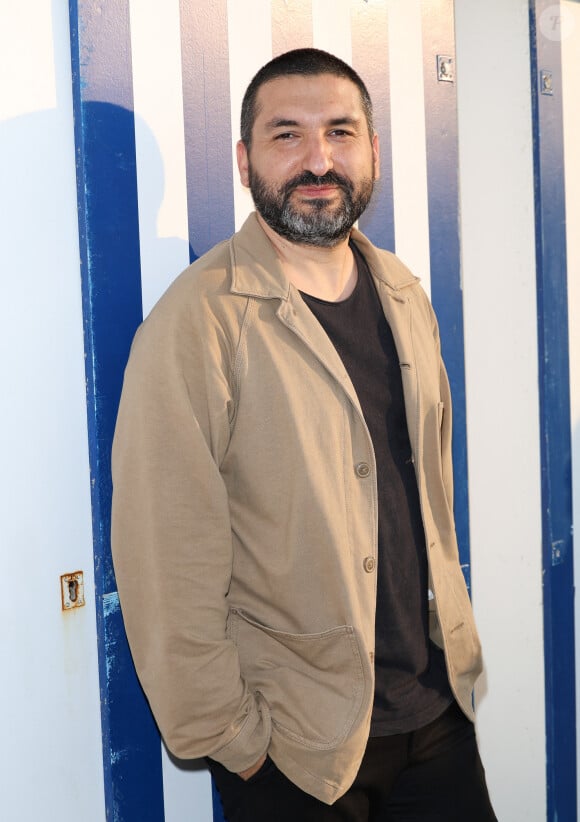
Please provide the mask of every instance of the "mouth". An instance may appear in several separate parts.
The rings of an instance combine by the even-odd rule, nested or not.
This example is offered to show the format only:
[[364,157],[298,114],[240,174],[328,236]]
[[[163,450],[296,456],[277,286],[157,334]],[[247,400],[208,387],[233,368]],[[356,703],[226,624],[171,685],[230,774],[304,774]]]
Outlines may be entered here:
[[337,193],[340,189],[340,187],[334,184],[324,184],[320,185],[299,185],[294,188],[295,191],[302,196],[309,198],[322,198],[329,197]]

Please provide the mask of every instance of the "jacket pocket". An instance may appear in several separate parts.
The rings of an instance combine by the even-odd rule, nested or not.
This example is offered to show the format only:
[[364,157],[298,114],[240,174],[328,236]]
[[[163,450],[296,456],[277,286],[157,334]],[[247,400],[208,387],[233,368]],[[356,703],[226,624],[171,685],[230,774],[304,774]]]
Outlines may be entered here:
[[233,608],[229,618],[229,633],[238,650],[242,675],[251,690],[261,692],[269,707],[274,728],[282,735],[313,749],[322,750],[334,748],[346,739],[360,710],[364,689],[364,673],[360,652],[354,630],[351,626],[342,626],[316,634],[294,634],[276,630],[252,619],[247,615]]

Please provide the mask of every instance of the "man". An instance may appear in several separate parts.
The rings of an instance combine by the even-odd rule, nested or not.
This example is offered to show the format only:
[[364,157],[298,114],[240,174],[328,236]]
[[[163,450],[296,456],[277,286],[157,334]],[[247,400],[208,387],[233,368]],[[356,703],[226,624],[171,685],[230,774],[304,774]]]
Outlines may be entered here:
[[433,311],[416,278],[392,254],[377,249],[352,226],[369,203],[379,171],[379,148],[367,89],[352,68],[325,52],[305,48],[282,55],[260,70],[245,93],[237,155],[242,182],[250,187],[257,211],[234,237],[213,249],[179,277],[137,332],[126,374],[114,445],[113,553],[126,627],[139,676],[168,747],[180,758],[207,756],[230,822],[437,820],[463,822],[494,820],[472,726],[471,688],[481,669],[480,649],[458,557],[453,525],[449,393]]

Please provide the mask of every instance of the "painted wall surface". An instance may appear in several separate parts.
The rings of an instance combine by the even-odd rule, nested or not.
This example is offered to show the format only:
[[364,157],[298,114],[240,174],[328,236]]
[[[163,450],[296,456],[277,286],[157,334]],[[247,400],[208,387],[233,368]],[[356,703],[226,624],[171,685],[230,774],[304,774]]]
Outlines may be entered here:
[[[0,31],[0,199],[2,235],[0,262],[5,309],[0,344],[3,392],[1,411],[0,575],[5,589],[0,599],[4,733],[9,742],[0,756],[0,818],[53,821],[72,805],[89,822],[105,820],[92,564],[92,545],[68,20],[65,4],[32,0],[25,4],[3,4]],[[530,60],[527,0],[455,0],[461,213],[460,223],[464,314],[472,592],[487,668],[476,695],[479,741],[498,818],[507,822],[542,822],[546,804],[539,435]],[[178,15],[193,14],[208,37],[226,37],[230,81],[226,108],[219,108],[236,138],[239,101],[250,75],[276,51],[304,42],[331,49],[350,61],[356,58],[350,37],[351,1],[252,0],[212,3],[223,15],[204,15],[205,4],[188,0],[147,3],[129,2],[137,162],[143,312],[147,311],[178,272],[212,235],[208,221],[189,224],[188,198],[206,196],[210,215],[221,167],[216,163],[203,185],[188,191],[186,161],[199,177],[191,111],[182,105],[183,92],[203,76],[191,61],[197,34],[192,25],[185,43]],[[369,5],[388,9],[389,88],[392,132],[395,246],[430,286],[429,250],[419,0],[370,0]],[[580,4],[563,0],[575,24],[563,42],[568,226],[580,224],[580,171],[576,146],[580,143]],[[162,748],[165,822],[212,821],[211,786],[206,771],[174,763]],[[568,229],[571,391],[576,520],[580,510],[580,253],[577,232]],[[61,613],[59,575],[80,568],[84,571],[87,606],[73,613]],[[225,159],[233,190],[232,223],[238,226],[251,206],[247,193],[236,184],[232,154]],[[294,28],[276,23],[294,9]]]
[[467,412],[472,559],[472,591],[475,614],[484,647],[485,673],[476,690],[478,731],[482,754],[498,818],[518,822],[544,819],[546,798],[543,663],[541,521],[532,134],[528,2],[492,0],[484,6],[476,0],[462,0],[456,4],[460,155],[462,264],[466,332]]
[[[54,820],[74,817],[99,822],[105,819],[93,583],[93,563],[75,177],[68,15],[66,4],[32,0],[26,3],[2,3],[0,30],[0,273],[2,285],[0,451],[3,457],[0,478],[0,671],[3,746],[0,755],[0,817],[5,820]],[[86,606],[68,614],[61,611],[60,575],[79,570],[84,572]]]

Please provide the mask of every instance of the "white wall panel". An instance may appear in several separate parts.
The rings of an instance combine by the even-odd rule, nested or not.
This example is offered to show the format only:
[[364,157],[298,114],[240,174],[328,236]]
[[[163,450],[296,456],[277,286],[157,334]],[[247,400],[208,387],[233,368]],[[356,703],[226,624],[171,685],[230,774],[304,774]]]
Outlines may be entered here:
[[152,1],[134,0],[130,4],[131,37],[138,185],[143,311],[145,316],[177,274],[189,264],[188,232],[181,63],[181,46],[179,0],[166,0],[162,5]]
[[533,180],[528,0],[492,0],[483,6],[478,0],[459,0],[456,4],[457,81],[458,89],[462,251],[466,349],[467,414],[471,532],[472,592],[476,618],[484,646],[485,674],[476,691],[478,727],[482,756],[498,818],[512,822],[539,822],[545,818],[545,751],[540,472]]
[[192,822],[213,822],[213,809],[210,773],[203,766],[203,762],[177,763],[170,757],[164,745],[162,747],[162,756],[165,822],[182,822],[186,819]]
[[388,0],[389,42],[389,58],[393,171],[393,185],[395,240],[395,252],[421,280],[422,286],[430,294],[430,255],[427,178],[423,54],[420,0],[411,0],[404,4],[397,0]]
[[331,52],[348,63],[352,62],[351,32],[350,28],[351,0],[312,0],[313,42],[314,47]]
[[[26,4],[3,3],[0,30],[0,58],[2,62],[0,148],[0,212],[3,218],[0,251],[3,315],[0,330],[1,405],[0,414],[0,451],[3,459],[0,480],[0,618],[2,733],[0,760],[0,817],[5,820],[57,820],[81,809],[86,822],[101,822],[105,818],[97,661],[82,318],[67,4],[32,0]],[[66,614],[61,611],[60,574],[83,570],[86,602],[84,607]]]
[[270,3],[265,0],[246,0],[242,3],[237,0],[228,0],[228,24],[231,108],[234,200],[236,231],[242,225],[248,215],[254,209],[249,190],[244,188],[239,179],[235,145],[240,135],[240,112],[244,92],[252,78],[259,68],[272,58],[272,37]]
[[0,118],[4,119],[55,107],[57,90],[55,72],[53,26],[50,4],[39,2],[12,3],[8,10],[8,3],[4,3],[1,12],[0,39]]

